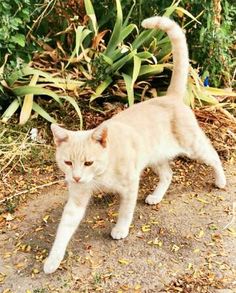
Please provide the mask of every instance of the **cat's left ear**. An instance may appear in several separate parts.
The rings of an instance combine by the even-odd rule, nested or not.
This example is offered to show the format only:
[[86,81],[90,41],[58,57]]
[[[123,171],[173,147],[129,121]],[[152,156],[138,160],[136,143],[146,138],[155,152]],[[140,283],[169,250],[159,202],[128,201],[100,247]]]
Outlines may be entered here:
[[92,135],[92,139],[101,144],[102,147],[106,148],[107,144],[107,140],[108,132],[107,126],[99,126],[99,127],[95,129]]
[[54,141],[56,145],[57,146],[58,146],[62,143],[67,141],[68,139],[68,131],[65,129],[56,124],[51,124],[51,128],[53,135]]

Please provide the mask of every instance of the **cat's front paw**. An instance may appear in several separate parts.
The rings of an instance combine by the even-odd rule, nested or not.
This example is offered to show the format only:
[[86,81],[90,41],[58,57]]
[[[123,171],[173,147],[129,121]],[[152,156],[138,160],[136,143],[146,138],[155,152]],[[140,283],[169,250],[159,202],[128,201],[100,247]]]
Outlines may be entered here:
[[226,184],[226,180],[225,176],[221,176],[223,177],[219,177],[215,180],[215,184],[218,188],[223,189],[225,188]]
[[117,240],[122,239],[128,236],[129,232],[129,228],[123,227],[116,227],[116,226],[112,229],[111,234],[112,238]]
[[44,265],[44,271],[46,274],[50,274],[56,271],[60,265],[62,259],[60,258],[56,258],[48,257],[45,262]]
[[154,205],[160,203],[163,197],[158,196],[153,194],[150,194],[150,195],[146,197],[145,202],[150,205]]

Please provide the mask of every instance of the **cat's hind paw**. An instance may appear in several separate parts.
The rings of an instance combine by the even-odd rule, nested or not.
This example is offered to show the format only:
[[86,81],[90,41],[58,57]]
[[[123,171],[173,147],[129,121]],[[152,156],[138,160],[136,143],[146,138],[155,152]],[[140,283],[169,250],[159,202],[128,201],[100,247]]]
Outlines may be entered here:
[[226,180],[225,176],[220,176],[222,177],[218,177],[215,181],[216,188],[217,187],[221,189],[224,189],[226,185]]
[[163,197],[157,196],[153,194],[150,194],[150,195],[146,197],[145,202],[150,205],[154,205],[160,203]]
[[54,258],[54,259],[48,257],[45,262],[44,265],[44,269],[43,267],[45,274],[50,274],[56,271],[60,265],[61,261],[61,259],[57,258],[59,259]]
[[111,233],[111,237],[116,240],[122,239],[128,236],[129,232],[129,227],[128,229],[125,227],[116,227],[116,226],[112,229]]

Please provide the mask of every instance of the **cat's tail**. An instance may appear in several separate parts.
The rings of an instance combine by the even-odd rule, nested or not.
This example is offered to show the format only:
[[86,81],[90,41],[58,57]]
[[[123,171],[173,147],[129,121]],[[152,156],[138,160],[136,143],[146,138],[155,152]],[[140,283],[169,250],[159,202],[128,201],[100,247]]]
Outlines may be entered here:
[[143,20],[142,25],[144,28],[148,28],[152,29],[153,28],[162,30],[166,32],[170,39],[172,47],[173,57],[173,71],[170,84],[167,91],[167,95],[171,95],[177,97],[182,100],[186,92],[187,81],[189,68],[188,49],[184,32],[182,30],[179,25],[170,19],[166,17],[155,16],[150,18]]

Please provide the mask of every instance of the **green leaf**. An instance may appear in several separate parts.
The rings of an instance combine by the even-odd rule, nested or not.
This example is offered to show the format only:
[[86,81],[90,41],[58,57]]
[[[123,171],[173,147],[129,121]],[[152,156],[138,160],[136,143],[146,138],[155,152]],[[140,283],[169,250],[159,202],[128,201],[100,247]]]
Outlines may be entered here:
[[77,113],[79,117],[80,121],[80,128],[82,131],[83,125],[83,119],[81,111],[77,103],[74,98],[73,98],[69,96],[61,96],[61,98],[65,99],[67,101],[73,106]]
[[15,36],[11,36],[11,41],[21,46],[21,47],[25,47],[25,36],[22,34],[16,34]]
[[206,93],[211,95],[222,96],[236,97],[236,92],[232,92],[231,90],[215,88],[211,87],[201,87],[202,91]]
[[198,99],[202,102],[202,101],[205,102],[209,104],[213,104],[214,105],[219,104],[219,101],[217,99],[212,96],[200,91],[196,90],[195,91],[193,90],[195,93]]
[[176,9],[177,8],[180,1],[175,2],[177,3],[172,3],[172,5],[166,8],[165,13],[164,12],[163,16],[169,17]]
[[78,57],[80,52],[80,49],[82,49],[82,44],[84,40],[91,32],[91,31],[87,29],[83,26],[78,26],[76,29],[76,41],[75,47],[71,55],[65,68],[67,68],[71,62],[71,61],[75,56]]
[[138,49],[138,48],[146,43],[149,43],[152,39],[156,33],[156,30],[146,30],[144,31],[140,34],[139,34],[132,44],[132,48],[134,49]]
[[142,51],[144,52],[140,52],[135,55],[137,56],[141,59],[143,60],[147,60],[154,57],[155,56],[151,53],[147,51]]
[[8,107],[5,111],[1,117],[2,119],[0,120],[4,123],[5,123],[11,118],[18,108],[19,108],[20,104],[19,100],[16,98]]
[[123,15],[120,0],[116,0],[116,4],[117,12],[116,20],[114,28],[106,49],[104,53],[106,55],[110,58],[112,54],[115,49],[118,45],[120,41],[120,37],[122,29]]
[[133,69],[132,82],[133,86],[139,75],[141,64],[141,60],[136,54],[134,57],[134,65]]
[[130,17],[136,5],[136,0],[133,0],[134,3],[133,4],[124,22],[123,27],[126,27],[128,23]]
[[[44,77],[46,82],[50,82],[54,84],[59,88],[64,89],[60,84],[62,80],[61,78],[57,78],[52,76],[52,75],[37,69],[32,68],[28,65],[24,67],[21,72],[23,78],[23,76],[33,75],[36,75]],[[63,80],[64,82],[65,84],[65,80]]]
[[192,108],[194,108],[194,104],[195,98],[193,93],[192,84],[190,83],[188,83],[187,88],[187,94],[185,95],[184,100],[185,104],[186,104]]
[[89,0],[84,0],[85,9],[87,14],[89,17],[91,21],[90,29],[91,27],[92,26],[94,34],[97,35],[98,29],[97,21],[93,6],[91,1]]
[[136,55],[135,57],[134,55],[133,69],[132,78],[130,75],[123,73],[122,75],[124,79],[126,86],[127,93],[128,97],[128,100],[129,106],[133,105],[134,101],[134,85],[139,75],[141,64],[141,59]]
[[33,106],[32,109],[42,117],[51,123],[56,123],[56,120],[47,113],[42,107],[37,104],[38,103],[33,102]]
[[52,91],[39,86],[20,86],[22,87],[18,87],[12,88],[12,92],[13,91],[15,95],[20,97],[28,94],[39,95],[44,95],[52,97],[53,99],[61,105],[62,104],[58,95]]
[[138,30],[137,26],[134,24],[129,24],[129,25],[123,28],[120,34],[120,37],[119,42],[121,42],[125,40],[132,32],[134,29]]
[[113,78],[109,77],[99,85],[96,90],[94,94],[91,95],[90,99],[90,103],[92,102],[101,95],[106,88],[111,84],[112,80],[112,79]]
[[122,73],[122,75],[124,79],[126,87],[126,88],[128,99],[129,106],[131,106],[134,102],[134,92],[132,82],[132,78],[131,76],[124,73]]
[[[26,95],[25,95],[21,111],[20,116],[19,124],[22,125],[26,123],[30,117],[32,109],[33,104],[33,100],[34,96],[33,94],[28,94]],[[34,74],[30,82],[29,86],[35,86],[38,80],[38,74]]]
[[163,72],[164,68],[166,67],[165,64],[157,64],[153,65],[149,64],[151,65],[142,65],[140,69],[139,76],[150,75],[157,75]]
[[6,81],[9,86],[10,87],[14,86],[13,85],[18,79],[22,78],[23,74],[22,70],[16,70],[8,76],[6,77]]
[[107,73],[110,74],[111,74],[118,71],[121,68],[130,60],[131,60],[136,53],[136,50],[135,50],[131,52],[127,55],[123,57],[114,63],[108,68]]
[[175,10],[179,11],[184,14],[188,16],[193,20],[198,23],[201,24],[201,22],[200,22],[189,12],[183,8],[181,7],[176,7]]

